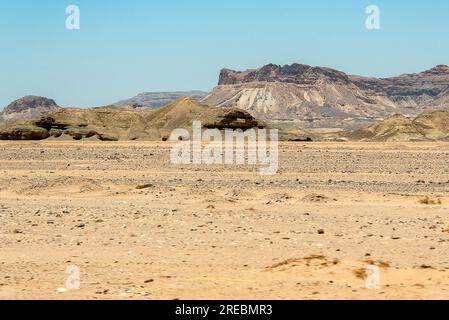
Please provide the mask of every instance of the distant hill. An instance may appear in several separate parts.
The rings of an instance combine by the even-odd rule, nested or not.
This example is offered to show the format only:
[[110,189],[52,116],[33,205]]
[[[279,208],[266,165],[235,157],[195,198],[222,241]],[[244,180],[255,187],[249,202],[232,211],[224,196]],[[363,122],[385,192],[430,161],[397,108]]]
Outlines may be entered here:
[[410,116],[416,116],[428,108],[449,109],[449,67],[444,65],[437,66],[427,71],[415,74],[408,74],[384,79],[349,75],[334,69],[297,64],[281,66],[270,64],[258,69],[239,71],[225,69],[221,71],[218,85],[202,102],[215,106],[240,108],[249,112],[258,119],[290,123],[294,123],[301,128],[340,128],[351,129],[380,120],[398,113]]
[[191,130],[193,121],[200,120],[204,128],[231,129],[246,129],[265,126],[265,124],[257,121],[248,113],[241,110],[210,107],[190,98],[180,99],[169,105],[160,109],[139,109],[119,107],[108,107],[85,109],[61,109],[36,119],[25,121],[20,121],[14,124],[0,127],[0,140],[41,140],[49,138],[66,140],[96,139],[106,141],[129,140],[143,140],[158,141],[167,139],[173,130],[179,128]]
[[135,97],[117,102],[112,105],[119,106],[131,106],[138,107],[155,108],[159,108],[167,105],[181,98],[189,98],[197,100],[203,99],[207,94],[206,92],[198,91],[187,91],[185,92],[148,92],[139,94]]
[[26,96],[13,102],[3,109],[0,113],[0,124],[3,123],[14,122],[18,120],[32,119],[41,115],[61,109],[54,100],[48,98],[36,96]]
[[449,112],[445,110],[439,110],[435,111],[428,111],[415,118],[409,118],[402,115],[395,115],[386,119],[385,120],[345,134],[344,135],[351,140],[388,142],[399,141],[429,141],[442,140],[449,141]]

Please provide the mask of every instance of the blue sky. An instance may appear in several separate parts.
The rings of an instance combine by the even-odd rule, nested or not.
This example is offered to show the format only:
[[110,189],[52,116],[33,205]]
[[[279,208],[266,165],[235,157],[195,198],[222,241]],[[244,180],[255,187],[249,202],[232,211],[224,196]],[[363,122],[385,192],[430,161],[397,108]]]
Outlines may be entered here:
[[[287,64],[295,62],[336,68],[349,73],[384,77],[409,72],[418,72],[440,64],[449,64],[449,2],[445,0],[422,1],[382,0],[316,0],[312,1],[290,0],[131,0],[38,0],[1,0],[0,8],[0,107],[24,95],[31,94],[54,98],[61,106],[91,106],[108,104],[145,91],[210,90],[216,85],[220,68],[226,67],[240,70],[262,66],[268,63]],[[370,31],[365,28],[365,8],[371,4],[379,5],[381,12],[381,30]],[[81,30],[70,31],[65,28],[65,8],[73,3],[81,9]]]

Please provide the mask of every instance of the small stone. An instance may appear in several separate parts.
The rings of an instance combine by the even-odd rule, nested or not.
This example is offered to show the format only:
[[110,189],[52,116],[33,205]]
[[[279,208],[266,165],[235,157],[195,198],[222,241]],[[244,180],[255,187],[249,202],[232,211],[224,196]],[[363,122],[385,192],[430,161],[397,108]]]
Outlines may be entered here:
[[154,187],[154,185],[152,184],[143,184],[145,185],[140,185],[136,187],[137,190],[141,190]]

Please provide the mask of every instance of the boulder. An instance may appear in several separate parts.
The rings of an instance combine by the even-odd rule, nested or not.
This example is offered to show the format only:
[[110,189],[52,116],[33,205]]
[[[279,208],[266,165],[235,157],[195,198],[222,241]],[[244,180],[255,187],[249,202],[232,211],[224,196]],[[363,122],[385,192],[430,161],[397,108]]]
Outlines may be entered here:
[[14,126],[6,128],[0,129],[0,140],[42,140],[50,137],[49,131],[43,128],[28,125],[21,126]]

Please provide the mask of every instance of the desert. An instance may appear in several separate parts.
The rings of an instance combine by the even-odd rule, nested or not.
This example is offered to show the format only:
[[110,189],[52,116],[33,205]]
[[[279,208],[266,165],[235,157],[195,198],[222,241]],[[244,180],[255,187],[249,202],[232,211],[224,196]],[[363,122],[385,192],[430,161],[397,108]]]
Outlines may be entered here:
[[[449,112],[443,103],[431,109],[423,104],[438,100],[447,84],[448,66],[439,66],[422,73],[390,79],[359,79],[331,69],[294,64],[290,66],[268,66],[259,70],[243,72],[222,71],[219,86],[200,101],[181,92],[145,93],[117,104],[90,108],[60,107],[53,99],[37,96],[26,96],[10,103],[1,113],[0,140],[0,300],[28,299],[105,300],[218,300],[405,299],[449,299],[449,257],[446,252],[449,239],[448,195],[449,187]],[[245,92],[261,82],[268,87],[298,89],[298,93],[315,97],[316,101],[295,101],[298,107],[313,108],[320,116],[317,123],[310,123],[306,112],[288,116],[289,121],[279,121],[268,92],[258,91],[255,103],[272,114],[260,114],[242,100],[229,99],[223,106],[215,100],[223,90],[233,93],[236,85]],[[346,108],[353,117],[346,122],[331,114],[343,104],[327,105],[324,113],[319,104],[335,96],[317,95],[315,85],[323,86],[323,78],[349,87],[360,100],[351,100],[359,111],[367,100],[357,95],[362,86],[369,94],[387,94],[400,105],[397,96],[410,95],[405,108],[387,103],[390,107],[384,108],[385,97],[366,103],[378,106],[382,112],[363,118]],[[412,89],[405,89],[414,79],[419,83]],[[283,103],[281,91],[276,103]]]
[[[414,1],[409,6],[400,1],[250,1],[97,1],[79,0],[68,3],[55,1],[0,1],[1,48],[0,53],[0,304],[12,306],[12,314],[42,308],[43,314],[92,316],[91,308],[129,319],[134,312],[157,319],[291,318],[304,316],[309,309],[313,318],[328,312],[332,317],[369,314],[384,318],[392,307],[430,318],[437,304],[422,308],[415,300],[449,300],[449,41],[449,1]],[[32,308],[17,307],[31,300]]]
[[[447,250],[449,238],[448,195],[449,185],[448,142],[279,142],[279,174],[261,177],[255,165],[172,165],[169,156],[173,143],[158,141],[0,141],[0,299],[449,299],[449,258]],[[366,266],[377,266],[380,271],[380,288],[372,290],[366,287]],[[80,290],[66,289],[67,269],[74,266],[79,270]]]

